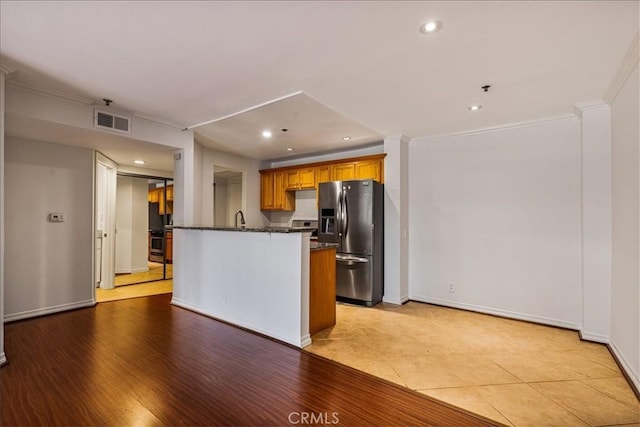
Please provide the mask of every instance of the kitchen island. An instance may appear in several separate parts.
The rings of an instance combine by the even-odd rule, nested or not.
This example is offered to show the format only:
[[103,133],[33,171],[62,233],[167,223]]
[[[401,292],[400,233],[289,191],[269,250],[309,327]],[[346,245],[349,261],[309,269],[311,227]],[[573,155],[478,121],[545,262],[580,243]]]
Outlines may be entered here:
[[[268,228],[245,228],[173,226],[174,263],[173,272],[173,293],[172,304],[224,321],[246,328],[301,348],[311,343],[309,330],[310,294],[310,236],[312,229]],[[314,243],[314,250],[324,251],[333,249]]]

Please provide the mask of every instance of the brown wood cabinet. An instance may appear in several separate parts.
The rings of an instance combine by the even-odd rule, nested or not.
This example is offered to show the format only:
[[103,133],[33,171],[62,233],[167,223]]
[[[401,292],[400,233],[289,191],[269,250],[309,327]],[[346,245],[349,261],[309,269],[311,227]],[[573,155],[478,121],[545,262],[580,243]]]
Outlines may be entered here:
[[309,314],[309,333],[312,335],[336,324],[336,264],[335,260],[336,252],[335,248],[310,251],[310,273]]
[[383,161],[379,160],[370,160],[368,161],[364,161],[356,162],[355,167],[355,175],[356,179],[372,179],[379,182],[382,182]]
[[317,189],[317,184],[319,184],[323,182],[330,182],[331,180],[331,168],[328,164],[323,166],[318,166],[316,169],[316,187]]
[[260,171],[261,175],[261,210],[278,210],[291,211],[295,210],[295,190],[312,189],[318,189],[318,183],[340,180],[365,179],[373,179],[379,182],[384,183],[384,154],[369,156],[301,165]]
[[286,190],[293,190],[314,189],[316,185],[316,172],[315,168],[304,168],[302,169],[288,170],[285,172],[286,176]]
[[172,235],[172,231],[167,231],[166,234],[166,247],[165,251],[166,257],[166,262],[170,264],[171,262],[172,264],[173,256],[173,252]]
[[[148,190],[148,201],[151,203],[159,203],[159,214],[164,216],[165,212],[165,193],[164,188],[157,188]],[[171,214],[173,213],[173,185],[169,185],[166,189],[167,211],[166,213]]]
[[152,189],[148,191],[148,202],[153,203],[158,203],[158,193],[157,189]]
[[295,198],[294,194],[286,191],[285,173],[283,171],[271,172],[261,172],[261,210],[274,210],[291,211],[295,210]]
[[355,163],[339,163],[341,164],[331,165],[331,173],[332,181],[349,180],[355,179]]
[[275,173],[271,172],[262,172],[261,175],[261,201],[260,206],[261,210],[274,210],[274,179]]

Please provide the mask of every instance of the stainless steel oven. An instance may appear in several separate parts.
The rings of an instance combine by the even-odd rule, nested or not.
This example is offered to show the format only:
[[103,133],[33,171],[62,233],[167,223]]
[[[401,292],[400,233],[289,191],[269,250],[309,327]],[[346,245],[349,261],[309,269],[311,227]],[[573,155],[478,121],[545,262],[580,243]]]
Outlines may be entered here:
[[162,263],[164,260],[165,249],[164,246],[164,232],[161,230],[150,230],[150,244],[149,261]]

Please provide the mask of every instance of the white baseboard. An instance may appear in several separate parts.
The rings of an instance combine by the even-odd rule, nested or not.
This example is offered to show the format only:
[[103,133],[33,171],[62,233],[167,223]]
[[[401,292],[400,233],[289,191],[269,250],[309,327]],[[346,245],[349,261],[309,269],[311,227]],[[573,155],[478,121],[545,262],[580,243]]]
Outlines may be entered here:
[[516,312],[471,304],[463,303],[456,301],[447,300],[416,295],[412,295],[410,299],[417,301],[466,310],[505,317],[509,318],[565,328],[580,331],[581,324],[546,317]]
[[7,363],[6,355],[3,351],[1,354],[0,352],[0,366],[2,366]]
[[63,304],[55,306],[41,308],[20,312],[19,313],[5,314],[4,319],[5,322],[9,322],[19,320],[35,317],[81,308],[91,307],[96,305],[95,300],[85,300],[85,301]]
[[609,344],[610,341],[609,336],[602,335],[589,333],[582,330],[580,330],[580,339],[604,344]]
[[184,301],[174,297],[171,301],[171,304],[176,306],[205,316],[217,320],[246,329],[276,340],[301,348],[311,343],[311,339],[308,333],[302,336],[297,339],[280,335],[272,331],[268,331],[258,327],[242,322],[240,322],[234,319],[229,319],[222,316],[218,316],[207,312],[202,309]]
[[618,361],[629,378],[634,385],[636,390],[640,391],[640,372],[634,371],[630,363],[625,358],[623,354],[620,350],[616,345],[614,341],[612,340],[609,345],[609,347],[615,355]]
[[397,305],[401,305],[409,301],[409,297],[407,296],[403,296],[399,298],[383,296],[383,302]]
[[300,348],[303,348],[311,344],[312,343],[311,336],[308,334],[301,338],[301,343]]
[[137,273],[148,272],[150,268],[146,267],[140,267],[142,268],[124,269],[119,269],[115,271],[115,274],[133,274]]

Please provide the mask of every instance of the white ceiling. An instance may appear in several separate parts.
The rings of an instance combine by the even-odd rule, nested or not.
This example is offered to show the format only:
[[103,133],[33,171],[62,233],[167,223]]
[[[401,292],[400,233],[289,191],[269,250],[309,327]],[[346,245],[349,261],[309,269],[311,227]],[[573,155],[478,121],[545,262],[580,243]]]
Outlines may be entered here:
[[[574,104],[602,98],[639,29],[639,1],[422,1],[339,1],[173,2],[165,1],[119,2],[80,1],[70,2],[16,2],[0,1],[0,51],[3,63],[16,71],[10,81],[14,83],[65,94],[92,102],[109,97],[118,109],[132,111],[185,127],[216,120],[213,124],[194,128],[203,144],[261,159],[287,156],[282,150],[291,143],[295,155],[332,150],[337,147],[364,144],[388,135],[426,136],[571,114]],[[277,130],[289,126],[292,132],[268,143],[257,136],[265,125]],[[433,35],[422,35],[417,28],[431,17],[441,20],[444,27]],[[352,132],[363,137],[350,142],[336,141],[338,135]],[[474,114],[466,108],[477,102],[484,107]],[[493,86],[486,94],[480,88],[487,83]],[[301,91],[301,95],[270,102]],[[22,133],[16,123],[11,132]]]

